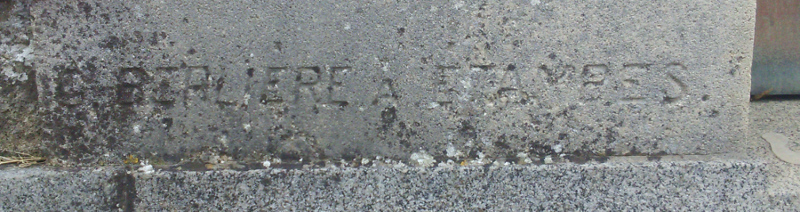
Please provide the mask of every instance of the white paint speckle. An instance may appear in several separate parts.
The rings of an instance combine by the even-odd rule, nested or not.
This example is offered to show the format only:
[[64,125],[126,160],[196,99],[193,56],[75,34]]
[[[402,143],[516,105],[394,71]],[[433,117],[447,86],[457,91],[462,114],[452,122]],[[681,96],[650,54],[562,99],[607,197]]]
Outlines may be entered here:
[[228,140],[226,135],[223,135],[219,137],[218,140],[221,143],[225,146],[227,146]]
[[533,162],[530,158],[527,153],[523,152],[521,152],[516,155],[516,156],[522,165],[523,164],[529,164]]
[[425,152],[426,151],[422,151],[417,153],[413,153],[411,156],[411,161],[416,163],[416,165],[423,167],[430,167],[434,165],[436,161],[435,161],[433,157]]
[[146,161],[143,161],[139,164],[143,166],[139,168],[138,171],[143,173],[146,174],[150,174],[155,172],[155,171],[152,165],[148,164],[150,163]]
[[268,160],[266,160],[262,162],[262,166],[266,167],[264,168],[269,168],[271,166],[271,162]]
[[460,81],[462,84],[464,89],[469,90],[471,87],[472,89],[471,82],[472,81],[466,80],[462,80]]
[[561,153],[563,150],[562,144],[561,146],[560,144],[558,145],[553,146],[553,150],[557,153]]
[[454,6],[455,9],[459,9],[465,5],[465,2],[464,1],[461,1],[457,2]]
[[544,163],[547,164],[552,164],[554,162],[551,156],[549,156],[549,155],[544,158]]
[[351,28],[351,27],[350,23],[345,23],[344,29],[346,30],[350,30]]
[[474,160],[469,161],[469,165],[483,165],[488,163],[492,161],[490,160],[486,160],[486,156],[484,153],[480,152],[478,152],[478,158]]
[[438,167],[453,167],[455,164],[456,163],[452,160],[449,159],[445,162],[440,162],[438,165]]
[[137,134],[140,133],[141,133],[140,125],[134,125],[133,128],[133,132]]
[[251,128],[251,125],[248,123],[246,123],[242,125],[244,130],[246,131],[244,132],[250,132]]
[[133,10],[133,14],[139,19],[141,19],[145,17],[145,14],[142,12],[143,10],[140,6],[136,5],[138,6],[134,6]]
[[455,148],[451,143],[446,149],[446,153],[447,157],[454,158],[463,156],[463,153]]
[[370,160],[366,158],[362,158],[361,163],[361,165],[365,165],[370,163]]
[[12,80],[14,80],[22,82],[27,80],[28,78],[27,74],[23,72],[24,73],[20,73],[14,72],[13,67],[9,66],[5,66],[7,67],[3,67],[2,72],[3,75]]
[[532,6],[535,6],[541,3],[541,1],[539,0],[531,0],[530,2]]
[[29,60],[33,59],[33,53],[32,55],[33,50],[32,47],[28,46],[26,47],[21,49],[21,52],[15,55],[14,60],[18,62],[26,62],[24,61]]

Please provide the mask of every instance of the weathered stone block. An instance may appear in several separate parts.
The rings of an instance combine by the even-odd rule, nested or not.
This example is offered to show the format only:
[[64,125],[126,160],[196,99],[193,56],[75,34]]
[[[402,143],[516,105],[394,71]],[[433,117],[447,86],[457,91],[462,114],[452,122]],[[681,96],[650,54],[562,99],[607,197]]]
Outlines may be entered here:
[[15,155],[21,153],[34,154],[39,152],[42,131],[40,127],[41,121],[38,109],[38,96],[36,80],[36,73],[33,68],[34,48],[30,45],[32,37],[32,29],[28,27],[31,23],[31,16],[29,12],[28,2],[5,1],[0,3],[0,154]]
[[755,0],[700,1],[534,1],[431,2],[401,1],[382,2],[362,1],[283,2],[279,1],[236,2],[200,1],[130,1],[40,2],[33,8],[39,97],[46,113],[45,142],[54,155],[78,162],[117,161],[130,153],[175,162],[206,150],[229,155],[237,160],[258,161],[269,155],[289,159],[349,159],[377,155],[406,160],[411,153],[424,151],[435,158],[513,157],[519,153],[545,155],[562,153],[576,155],[702,154],[728,153],[745,135]]

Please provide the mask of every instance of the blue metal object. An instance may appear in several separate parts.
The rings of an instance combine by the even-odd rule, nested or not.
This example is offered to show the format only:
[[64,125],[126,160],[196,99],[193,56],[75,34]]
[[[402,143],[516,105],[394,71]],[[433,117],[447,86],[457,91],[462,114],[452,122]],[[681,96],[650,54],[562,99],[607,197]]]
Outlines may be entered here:
[[800,0],[758,0],[752,71],[752,80],[751,95],[767,94],[772,95],[795,95],[800,94]]

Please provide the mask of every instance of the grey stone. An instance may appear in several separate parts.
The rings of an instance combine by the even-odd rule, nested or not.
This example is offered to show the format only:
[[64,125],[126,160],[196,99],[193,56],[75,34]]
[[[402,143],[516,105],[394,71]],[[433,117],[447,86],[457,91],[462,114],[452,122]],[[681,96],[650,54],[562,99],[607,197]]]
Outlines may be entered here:
[[768,162],[774,163],[768,176],[769,193],[771,197],[770,202],[776,206],[775,211],[793,211],[800,207],[800,166],[787,163],[778,159],[774,153],[770,150],[770,145],[760,136],[765,133],[779,133],[788,137],[791,141],[789,145],[791,151],[800,152],[800,121],[796,118],[800,111],[800,101],[796,98],[788,98],[784,99],[774,98],[767,98],[760,101],[751,102],[749,115],[750,119],[750,123],[749,130],[751,134],[748,139],[747,152],[754,158],[762,158]]
[[29,2],[3,1],[0,5],[0,154],[14,152],[36,153],[40,151],[41,145],[41,120],[38,109],[38,95],[35,71],[32,66],[34,57],[33,48],[30,44],[32,39],[31,16],[29,12]]
[[[244,171],[159,171],[148,173],[135,171],[131,173],[109,169],[68,171],[57,171],[46,169],[8,169],[0,171],[0,188],[4,188],[4,195],[0,195],[0,210],[16,211],[23,210],[68,210],[121,209],[129,211],[177,210],[204,211],[289,211],[293,210],[306,211],[398,210],[531,211],[551,210],[640,211],[693,211],[700,210],[765,211],[786,206],[784,196],[771,196],[768,191],[767,177],[770,170],[768,164],[756,161],[684,161],[680,162],[661,162],[545,165],[533,166],[489,166],[422,168],[395,166],[383,166],[352,168],[331,167],[315,169],[267,169]],[[72,205],[78,201],[83,205]]]
[[412,153],[423,152],[441,160],[450,146],[462,155],[454,160],[481,155],[492,158],[513,157],[520,153],[540,156],[555,155],[556,146],[566,154],[602,156],[609,155],[664,155],[729,153],[746,138],[746,120],[755,0],[703,2],[681,0],[659,1],[491,1],[467,2],[369,1],[229,2],[193,1],[124,1],[38,2],[32,9],[36,54],[36,77],[44,118],[44,147],[52,156],[76,163],[120,162],[127,154],[172,163],[205,154],[224,154],[238,161],[256,162],[272,156],[289,160],[332,160],[379,156],[407,160]]
[[740,162],[722,163],[682,162],[678,163],[561,165],[557,166],[444,168],[432,169],[406,168],[384,168],[291,170],[199,172],[163,172],[137,175],[137,189],[143,202],[135,207],[140,210],[172,209],[181,210],[207,209],[212,210],[316,210],[333,211],[356,210],[384,210],[395,211],[448,210],[531,211],[554,210],[633,210],[637,211],[648,210],[675,211],[688,210],[751,210],[768,207],[768,202],[764,186],[766,166]]
[[[107,211],[125,208],[125,200],[129,198],[134,199],[135,195],[124,188],[134,186],[134,179],[123,171],[114,171],[110,169],[86,170],[58,170],[48,167],[46,168],[7,168],[0,170],[0,190],[4,191],[0,198],[0,211],[74,211],[78,210],[89,211]],[[127,208],[132,208],[132,204]]]

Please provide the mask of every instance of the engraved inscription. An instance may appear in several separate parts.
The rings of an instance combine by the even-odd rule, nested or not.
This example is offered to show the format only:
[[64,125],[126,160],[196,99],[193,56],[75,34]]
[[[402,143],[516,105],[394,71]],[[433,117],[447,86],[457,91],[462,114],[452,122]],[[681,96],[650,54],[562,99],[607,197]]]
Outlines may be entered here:
[[666,74],[668,75],[668,79],[670,82],[671,87],[665,90],[665,94],[664,101],[668,103],[673,103],[683,98],[686,94],[687,87],[677,76],[677,74],[686,72],[686,67],[681,64],[675,63],[670,63],[665,69]]
[[[350,66],[336,67],[318,66],[300,67],[295,69],[286,67],[249,68],[243,72],[227,75],[230,80],[246,76],[247,82],[227,82],[225,75],[213,80],[207,66],[161,67],[149,72],[141,68],[121,68],[117,75],[118,84],[116,90],[118,105],[140,105],[144,99],[162,105],[169,106],[185,99],[198,97],[204,102],[206,98],[206,89],[214,88],[215,100],[221,106],[246,106],[251,102],[257,102],[263,105],[272,106],[289,103],[313,107],[320,104],[327,104],[345,107],[352,103],[345,86],[353,77],[354,72]],[[572,74],[574,65],[560,65],[553,68],[543,65],[536,68],[544,81],[533,80],[533,82],[543,82],[551,85],[560,84],[567,85],[571,84],[582,85],[582,100],[615,99],[621,103],[638,103],[655,102],[674,103],[687,96],[687,85],[681,81],[680,76],[687,68],[678,62],[665,65],[643,64],[626,64],[616,73],[605,64],[590,64],[582,66],[581,72]],[[475,110],[484,106],[502,107],[531,104],[531,99],[536,97],[522,88],[519,70],[512,64],[507,66],[487,65],[462,67],[452,66],[436,66],[433,86],[435,91],[434,100],[428,107],[432,108],[441,107],[453,113],[457,109]],[[82,80],[78,70],[69,69],[60,72],[57,90],[59,103],[69,105],[80,104]],[[394,79],[384,77],[381,81],[371,105],[392,106],[396,104],[398,94]],[[667,80],[669,83],[656,83],[652,80]],[[609,78],[610,74],[617,77]]]
[[513,64],[508,66],[502,71],[498,81],[498,87],[500,87],[496,89],[496,95],[494,104],[501,108],[513,106],[520,106],[529,104],[532,97],[528,92],[522,90],[520,83],[521,83],[520,75],[516,69],[516,68]]
[[179,84],[181,82],[176,82],[173,80],[177,79],[179,80],[184,78],[181,74],[176,67],[164,67],[156,69],[155,77],[156,83],[153,88],[154,92],[153,101],[164,105],[168,105],[173,104],[180,95],[181,91]]
[[208,74],[207,67],[204,66],[200,67],[190,67],[186,68],[168,67],[159,67],[150,73],[142,68],[121,68],[117,75],[118,84],[116,89],[117,99],[117,104],[125,106],[137,104],[141,104],[146,100],[166,106],[172,105],[176,102],[186,97],[191,97],[198,96],[204,97],[205,94],[197,94],[208,86],[207,79]]
[[319,67],[306,67],[304,68],[300,68],[298,72],[299,72],[298,80],[301,84],[310,85],[316,84],[319,81],[320,69]]
[[251,96],[257,99],[259,103],[264,104],[275,102],[280,102],[281,100],[277,93],[277,88],[272,89],[271,87],[275,87],[278,81],[277,79],[273,80],[270,73],[271,69],[256,69],[252,68],[247,70],[247,72],[249,79],[249,91],[252,93]]
[[609,73],[608,66],[604,64],[594,64],[590,65],[585,65],[581,74],[582,83],[583,87],[583,91],[581,94],[583,99],[592,101],[595,100],[603,99],[608,92],[605,88],[605,84],[606,75]]
[[300,84],[297,88],[298,101],[309,105],[313,105],[317,103],[325,103],[329,102],[329,92],[327,84],[329,83],[329,76],[327,79],[319,76],[324,75],[328,75],[328,70],[323,70],[319,67],[305,67],[297,69],[298,74],[296,80]]
[[117,88],[117,100],[118,104],[123,105],[132,105],[136,103],[140,103],[144,98],[144,94],[143,85],[149,82],[147,73],[141,68],[124,68],[120,70],[117,76],[118,83]]
[[208,79],[210,75],[209,71],[207,66],[199,66],[197,67],[189,67],[187,71],[188,73],[186,80],[186,83],[191,89],[198,90],[208,87]]
[[270,105],[276,105],[282,103],[286,100],[291,100],[293,95],[287,94],[285,90],[278,89],[281,87],[287,88],[287,87],[291,86],[291,81],[294,77],[295,74],[291,72],[285,67],[270,67],[264,72],[262,77],[260,73],[254,76],[260,78],[257,86],[254,90],[256,93],[255,97],[258,97],[261,104]]
[[461,71],[459,68],[452,66],[441,66],[437,68],[435,87],[437,92],[437,96],[435,98],[435,103],[441,106],[447,106],[457,101],[460,96],[462,96],[462,91],[469,88],[468,82],[461,80]]
[[683,98],[686,94],[688,86],[679,79],[678,74],[686,72],[686,67],[678,63],[671,63],[666,65],[644,64],[628,64],[624,65],[621,74],[619,85],[616,91],[623,98],[619,99],[621,103],[641,103],[652,102],[675,103]]
[[[622,70],[614,71],[607,64],[591,64],[583,65],[580,72],[576,72],[573,65],[560,65],[553,68],[543,65],[537,68],[544,83],[551,85],[582,85],[580,95],[581,100],[593,101],[604,99],[624,103],[675,103],[687,95],[687,85],[680,80],[680,73],[686,72],[686,67],[678,63],[672,63],[665,65],[636,63],[623,65]],[[437,66],[434,81],[435,92],[434,101],[429,107],[434,108],[442,106],[453,109],[456,105],[468,102],[473,105],[490,104],[497,106],[506,106],[509,101],[524,104],[529,104],[531,99],[536,97],[520,89],[520,75],[513,64],[504,69],[498,67],[494,65],[488,66],[471,66],[465,72],[461,67],[449,66]],[[531,82],[539,82],[534,78]]]
[[393,80],[391,79],[383,79],[379,88],[378,94],[374,101],[373,100],[373,105],[393,105],[395,104],[397,99],[397,95],[393,84]]
[[622,102],[639,102],[644,100],[649,92],[646,90],[641,88],[643,80],[645,80],[652,64],[629,64],[623,66],[621,81],[621,85],[620,92],[623,93]]
[[303,67],[293,70],[287,67],[271,67],[264,71],[254,69],[250,75],[252,87],[249,92],[254,92],[253,98],[258,98],[257,101],[265,105],[275,105],[287,102],[308,106],[313,106],[319,104],[329,104],[336,105],[341,107],[348,106],[350,103],[345,92],[346,81],[351,78],[352,72],[352,68],[348,67],[333,67],[329,68],[317,66]]
[[484,105],[487,104],[492,106],[505,107],[512,104],[525,105],[530,103],[531,95],[520,88],[520,77],[514,65],[509,65],[504,68],[491,65],[483,66],[470,66],[467,73],[458,67],[446,66],[441,66],[437,67],[437,73],[434,82],[437,92],[434,101],[430,107],[433,108],[440,106],[454,106],[448,107],[453,113],[456,105],[471,102],[470,104]]
[[330,99],[332,104],[342,107],[350,105],[345,91],[344,83],[354,74],[350,67],[331,67],[331,76]]
[[[170,82],[171,89],[181,88],[186,85],[187,87],[184,92],[185,102],[189,103],[195,101],[205,101],[208,97],[207,91],[209,88],[211,79],[209,70],[208,66],[190,66],[176,73],[186,75],[183,77],[175,79],[178,80],[182,80],[182,82]],[[171,87],[176,86],[178,87]]]
[[491,95],[496,89],[499,85],[498,80],[502,77],[503,73],[499,71],[492,66],[485,65],[483,66],[471,66],[469,74],[465,79],[466,82],[470,84],[469,88],[471,88],[464,93],[470,94],[470,98],[485,98]]
[[546,74],[546,81],[550,84],[558,84],[563,81],[563,80],[567,74],[567,73],[571,73],[575,70],[574,66],[568,65],[553,67],[549,67],[545,65],[543,65],[539,67],[539,71],[540,70]]
[[244,102],[245,92],[245,84],[235,81],[241,75],[238,75],[242,73],[233,72],[229,72],[224,75],[216,79],[216,89],[218,93],[216,102],[222,107],[227,106],[236,106]]
[[584,86],[599,86],[604,84],[605,76],[607,72],[608,74],[608,67],[605,65],[585,65],[583,71]]

